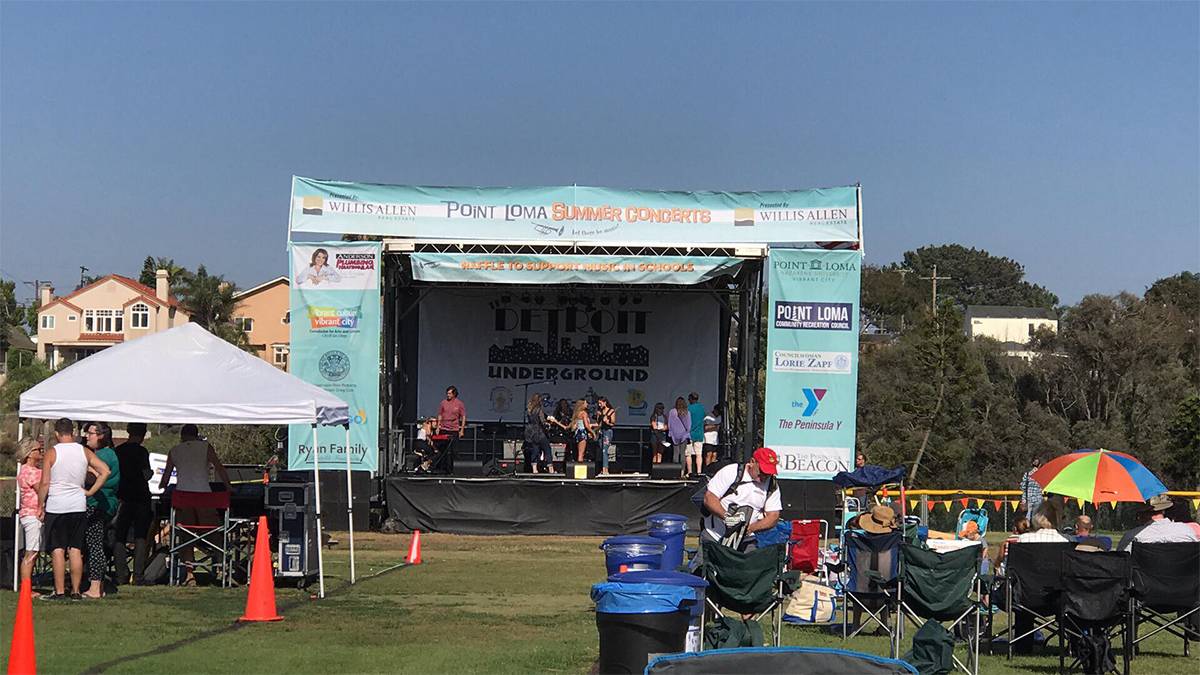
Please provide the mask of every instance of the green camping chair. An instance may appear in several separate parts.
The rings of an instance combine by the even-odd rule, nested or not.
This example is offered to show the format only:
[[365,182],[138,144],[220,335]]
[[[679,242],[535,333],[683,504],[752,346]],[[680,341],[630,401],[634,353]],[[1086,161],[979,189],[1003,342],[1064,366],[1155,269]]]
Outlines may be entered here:
[[950,631],[957,630],[966,637],[967,654],[964,661],[951,653],[954,665],[968,673],[977,674],[979,666],[979,647],[981,631],[980,584],[979,570],[983,546],[970,546],[942,554],[910,544],[900,546],[900,562],[897,591],[899,602],[896,630],[898,641],[902,639],[907,618],[916,627],[920,627],[928,620],[947,623],[943,626]]
[[773,611],[773,646],[779,646],[784,601],[793,589],[797,577],[796,573],[786,571],[787,554],[785,544],[772,545],[745,552],[740,552],[716,542],[701,540],[701,564],[696,572],[710,583],[704,598],[709,610],[719,617],[726,609],[742,615],[753,615],[753,620],[758,621]]

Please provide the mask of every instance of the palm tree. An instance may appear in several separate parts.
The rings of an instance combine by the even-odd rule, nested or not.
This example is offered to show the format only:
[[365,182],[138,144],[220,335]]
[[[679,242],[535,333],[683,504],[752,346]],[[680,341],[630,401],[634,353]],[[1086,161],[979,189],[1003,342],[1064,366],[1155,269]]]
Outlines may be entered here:
[[172,285],[180,285],[185,283],[190,273],[183,267],[175,263],[172,258],[147,256],[143,264],[143,268],[138,279],[143,284],[154,288],[157,270],[162,269],[168,271],[168,279]]
[[200,324],[208,331],[237,346],[244,348],[248,347],[248,339],[245,333],[233,323],[233,316],[238,302],[235,296],[238,290],[235,284],[227,281],[220,275],[209,275],[202,264],[194,274],[187,274],[178,289],[180,300],[184,308],[191,316],[191,321]]

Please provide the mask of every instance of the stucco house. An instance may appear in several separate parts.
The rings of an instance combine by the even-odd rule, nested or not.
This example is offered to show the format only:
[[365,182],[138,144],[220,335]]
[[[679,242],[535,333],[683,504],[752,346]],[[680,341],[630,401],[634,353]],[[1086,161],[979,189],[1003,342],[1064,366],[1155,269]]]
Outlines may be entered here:
[[1009,306],[969,305],[964,316],[964,331],[969,338],[987,337],[1000,341],[1009,355],[1027,359],[1032,358],[1033,352],[1028,349],[1028,345],[1035,332],[1040,328],[1044,327],[1056,333],[1058,329],[1058,317],[1052,309]]
[[170,292],[168,273],[164,270],[157,270],[155,289],[133,279],[115,274],[108,275],[64,297],[54,297],[52,286],[43,286],[40,290],[40,307],[38,311],[37,355],[53,368],[62,367],[115,344],[165,330],[189,321],[189,316]]
[[283,275],[236,294],[238,303],[234,313],[234,323],[246,333],[251,347],[259,357],[284,370],[288,370],[290,347],[289,303],[290,287],[289,279]]

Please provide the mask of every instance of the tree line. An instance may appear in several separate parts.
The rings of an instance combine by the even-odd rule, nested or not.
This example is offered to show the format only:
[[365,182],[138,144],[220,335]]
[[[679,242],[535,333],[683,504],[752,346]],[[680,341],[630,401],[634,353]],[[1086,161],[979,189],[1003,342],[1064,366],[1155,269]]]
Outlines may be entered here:
[[[874,464],[907,466],[913,483],[922,487],[1013,488],[1035,455],[1046,459],[1080,448],[1104,448],[1128,452],[1139,458],[1172,489],[1200,490],[1200,275],[1187,271],[1155,281],[1144,294],[1088,295],[1075,305],[1057,306],[1058,299],[1046,289],[1026,281],[1019,262],[953,244],[906,252],[902,263],[864,268],[862,299],[864,332],[859,369],[858,446]],[[1053,308],[1059,319],[1058,332],[1041,328],[1030,340],[1030,360],[1009,356],[998,342],[984,338],[972,340],[964,332],[963,309],[976,304]],[[929,277],[933,266],[950,280],[939,281],[936,314],[932,312]]]

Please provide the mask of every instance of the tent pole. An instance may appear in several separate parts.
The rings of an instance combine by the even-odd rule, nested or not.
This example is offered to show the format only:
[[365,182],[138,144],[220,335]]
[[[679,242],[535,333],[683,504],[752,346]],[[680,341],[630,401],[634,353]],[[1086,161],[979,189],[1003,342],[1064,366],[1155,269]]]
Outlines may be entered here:
[[346,431],[345,453],[346,461],[347,515],[348,519],[350,558],[350,578],[351,584],[355,584],[355,561],[354,538],[354,528],[353,521],[354,511],[352,493],[352,473],[350,455],[350,426],[348,422],[345,427]]
[[312,445],[314,476],[315,515],[317,530],[317,544],[319,588],[319,598],[324,598],[325,594],[323,570],[323,532],[321,510],[319,463],[319,449],[317,435],[317,427],[315,422],[312,427]]

